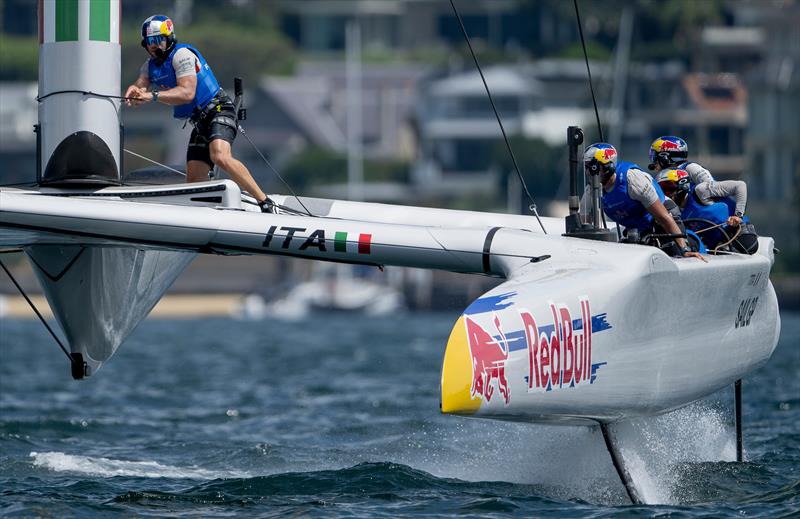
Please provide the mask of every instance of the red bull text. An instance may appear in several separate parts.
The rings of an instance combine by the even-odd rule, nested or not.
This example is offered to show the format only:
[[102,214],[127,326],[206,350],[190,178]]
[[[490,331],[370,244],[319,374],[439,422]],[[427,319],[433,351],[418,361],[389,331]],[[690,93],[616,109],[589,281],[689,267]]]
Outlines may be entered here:
[[580,299],[582,328],[579,334],[575,333],[572,317],[568,307],[562,304],[549,304],[552,316],[553,326],[549,334],[540,330],[532,314],[524,310],[520,312],[525,332],[528,348],[528,392],[547,391],[556,388],[576,386],[587,381],[591,384],[592,366],[592,319],[588,299]]

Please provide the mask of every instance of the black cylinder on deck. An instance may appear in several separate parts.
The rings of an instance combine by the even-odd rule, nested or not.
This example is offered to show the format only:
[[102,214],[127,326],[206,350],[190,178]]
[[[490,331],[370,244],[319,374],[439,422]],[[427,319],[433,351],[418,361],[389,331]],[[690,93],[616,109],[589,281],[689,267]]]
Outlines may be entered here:
[[40,181],[41,185],[89,184],[102,185],[120,185],[120,175],[115,159],[108,145],[97,135],[89,131],[78,131],[68,136],[60,142],[50,157]]

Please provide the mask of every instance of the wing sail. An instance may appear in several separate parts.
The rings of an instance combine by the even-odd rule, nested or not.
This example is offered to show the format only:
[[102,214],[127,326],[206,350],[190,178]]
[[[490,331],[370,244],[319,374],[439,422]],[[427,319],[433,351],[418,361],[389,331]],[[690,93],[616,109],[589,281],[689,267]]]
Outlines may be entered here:
[[[489,261],[493,242],[498,232],[499,226],[477,224],[480,217],[489,220],[494,215],[461,211],[450,214],[445,210],[431,209],[427,217],[423,208],[409,208],[405,215],[411,223],[394,223],[349,219],[358,215],[357,204],[335,202],[325,216],[303,216],[259,213],[218,208],[163,204],[100,197],[80,198],[25,194],[2,191],[0,195],[0,247],[16,247],[47,243],[98,245],[127,245],[153,249],[225,254],[274,254],[337,262],[404,266],[503,276],[505,272],[497,261]],[[382,206],[384,211],[375,210],[381,204],[365,204],[368,213],[378,220],[402,220],[404,213],[396,206]],[[511,216],[511,223],[524,217],[508,215],[495,215],[500,218]],[[532,254],[519,254],[520,260],[529,261]],[[530,230],[514,231],[532,237]]]

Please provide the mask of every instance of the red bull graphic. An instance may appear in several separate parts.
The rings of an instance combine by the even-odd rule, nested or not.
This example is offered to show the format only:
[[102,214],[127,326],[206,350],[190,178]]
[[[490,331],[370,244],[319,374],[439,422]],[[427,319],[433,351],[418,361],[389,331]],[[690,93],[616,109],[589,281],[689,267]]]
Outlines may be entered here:
[[[549,302],[549,314],[546,320],[537,321],[530,311],[521,308],[516,314],[521,319],[522,329],[504,333],[498,313],[515,304],[511,300],[515,292],[481,298],[474,302],[464,313],[467,338],[472,360],[472,381],[470,393],[472,398],[482,398],[488,403],[492,400],[496,386],[507,406],[510,400],[510,385],[506,375],[506,364],[512,351],[522,350],[526,352],[526,374],[524,380],[527,392],[547,392],[558,389],[589,385],[595,382],[598,369],[607,362],[593,362],[592,339],[593,334],[611,328],[604,314],[592,315],[588,297],[580,298],[580,317],[574,319],[568,305]],[[491,312],[491,322],[498,335],[493,335],[475,319],[468,316],[482,314]]]
[[615,159],[617,155],[616,149],[612,147],[603,147],[599,148],[595,151],[594,158],[603,164],[607,164]]
[[569,308],[565,305],[549,304],[553,323],[548,331],[540,330],[533,315],[526,311],[520,312],[525,331],[528,349],[528,391],[549,391],[555,388],[574,387],[587,382],[591,384],[596,376],[595,371],[602,364],[592,365],[592,320],[589,299],[580,299],[581,319],[573,321]]
[[655,145],[659,151],[679,151],[680,149],[679,144],[668,140],[662,140]]
[[488,333],[479,325],[469,317],[465,318],[468,340],[473,366],[473,380],[470,393],[473,398],[479,395],[483,396],[487,402],[491,401],[494,390],[494,383],[496,379],[499,392],[507,406],[510,398],[508,382],[505,375],[505,363],[508,359],[509,351],[508,342],[500,328],[499,318],[495,315],[494,323],[500,335],[501,340],[497,340]]

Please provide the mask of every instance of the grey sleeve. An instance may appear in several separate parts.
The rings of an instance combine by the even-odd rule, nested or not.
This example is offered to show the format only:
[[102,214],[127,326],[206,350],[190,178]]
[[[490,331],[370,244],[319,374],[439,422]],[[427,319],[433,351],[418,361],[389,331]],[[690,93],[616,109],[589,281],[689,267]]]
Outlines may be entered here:
[[716,199],[730,197],[734,199],[736,203],[736,211],[744,214],[746,208],[747,198],[747,189],[746,185],[743,181],[733,180],[726,181],[706,182],[700,184],[695,187],[695,195],[705,204],[711,204]]
[[172,65],[175,72],[176,78],[188,76],[196,75],[199,68],[199,61],[192,51],[185,47],[179,49],[173,54]]
[[646,209],[660,199],[652,183],[652,178],[649,174],[637,169],[632,169],[628,171],[628,195],[633,199],[640,202]]
[[704,182],[714,183],[713,177],[709,171],[699,164],[692,162],[686,165],[684,169],[688,173],[691,184],[698,185]]

